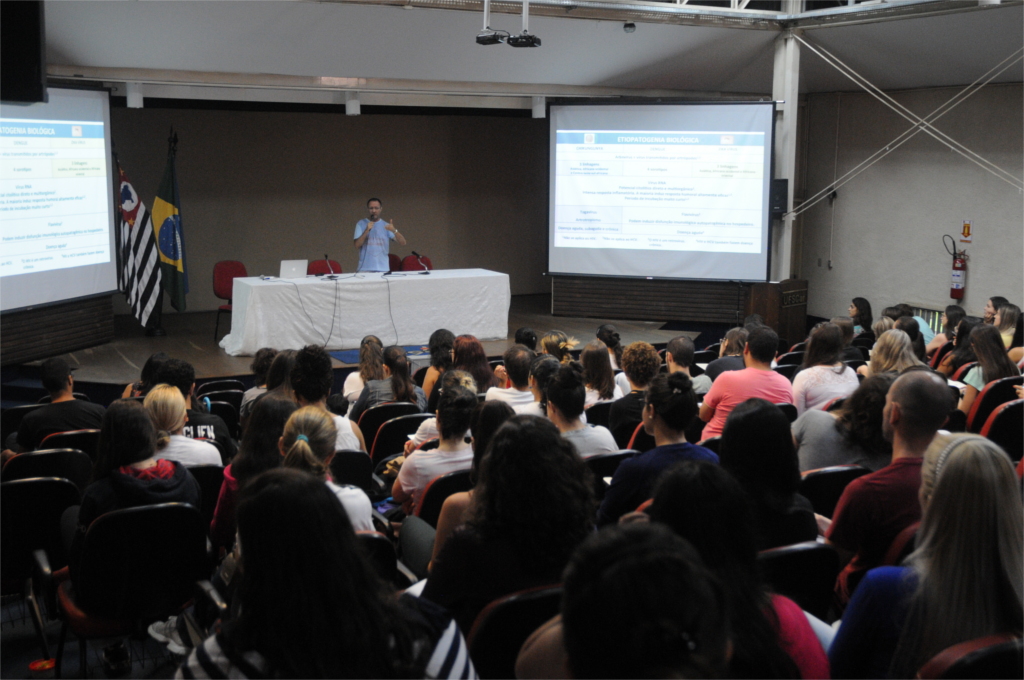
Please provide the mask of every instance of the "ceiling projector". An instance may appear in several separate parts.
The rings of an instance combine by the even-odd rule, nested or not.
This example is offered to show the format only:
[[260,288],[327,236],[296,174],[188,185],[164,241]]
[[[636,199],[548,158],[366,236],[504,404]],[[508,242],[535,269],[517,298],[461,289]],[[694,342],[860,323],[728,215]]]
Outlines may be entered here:
[[506,34],[500,33],[496,31],[491,30],[480,33],[476,37],[476,43],[482,45],[488,45],[499,44],[505,40]]
[[510,35],[507,39],[507,44],[514,47],[537,47],[541,46],[541,39],[534,35],[528,33],[525,31],[517,35]]

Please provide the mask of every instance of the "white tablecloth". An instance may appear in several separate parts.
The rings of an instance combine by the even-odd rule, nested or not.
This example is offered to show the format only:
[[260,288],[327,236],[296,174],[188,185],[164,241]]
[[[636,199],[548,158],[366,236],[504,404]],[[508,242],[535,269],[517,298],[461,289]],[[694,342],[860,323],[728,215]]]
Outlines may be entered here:
[[308,344],[324,345],[329,350],[358,348],[360,340],[368,334],[377,335],[387,345],[426,344],[433,330],[446,327],[457,335],[470,334],[481,340],[506,339],[510,296],[509,278],[507,274],[480,269],[460,270],[433,270],[427,276],[411,272],[386,277],[379,273],[343,274],[336,280],[318,278],[264,280],[256,277],[234,278],[231,332],[221,340],[220,345],[229,355],[253,355],[259,348],[298,349]]

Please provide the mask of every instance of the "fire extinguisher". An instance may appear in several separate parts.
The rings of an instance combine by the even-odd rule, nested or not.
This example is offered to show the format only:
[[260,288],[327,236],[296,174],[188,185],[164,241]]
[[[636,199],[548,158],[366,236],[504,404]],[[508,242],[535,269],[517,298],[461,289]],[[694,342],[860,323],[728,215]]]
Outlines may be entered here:
[[[943,241],[948,253],[952,256],[952,264],[950,298],[958,300],[963,300],[965,293],[968,257],[966,251],[956,251],[956,243],[952,236],[944,235]],[[949,244],[945,241],[949,238]]]

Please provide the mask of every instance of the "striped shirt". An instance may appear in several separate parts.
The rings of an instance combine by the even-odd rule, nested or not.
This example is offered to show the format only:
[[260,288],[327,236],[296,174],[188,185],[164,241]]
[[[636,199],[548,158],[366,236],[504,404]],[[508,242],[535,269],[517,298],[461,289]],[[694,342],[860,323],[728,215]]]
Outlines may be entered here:
[[[423,672],[423,677],[429,679],[477,680],[478,676],[470,658],[467,644],[454,619],[434,604],[405,594],[402,599],[427,619],[438,620],[438,614],[443,614],[442,624],[435,629],[442,631],[434,643],[433,652]],[[191,653],[175,674],[176,678],[219,678],[246,679],[267,678],[274,676],[265,658],[259,652],[249,651],[241,654],[228,652],[223,642],[222,635],[218,633],[210,637]]]

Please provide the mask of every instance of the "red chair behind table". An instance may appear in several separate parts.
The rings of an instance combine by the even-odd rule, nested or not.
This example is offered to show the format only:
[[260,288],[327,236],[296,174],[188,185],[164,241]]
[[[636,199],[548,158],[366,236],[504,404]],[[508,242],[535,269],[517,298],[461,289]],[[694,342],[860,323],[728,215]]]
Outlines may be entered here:
[[234,278],[248,276],[245,265],[239,261],[226,260],[217,262],[213,270],[213,281],[214,295],[219,299],[227,300],[228,304],[219,306],[217,316],[215,328],[215,341],[219,330],[219,320],[222,313],[227,312],[232,313],[233,282]]
[[419,257],[413,255],[409,255],[402,260],[401,267],[402,271],[409,271],[432,270],[433,268],[430,258],[425,256]]
[[389,260],[389,270],[393,272],[402,270],[402,259],[397,255],[390,252],[388,256]]
[[995,380],[986,384],[973,403],[967,418],[967,432],[979,433],[993,411],[1001,404],[1016,400],[1016,394],[1015,387],[1024,384],[1024,376],[1018,376]]
[[321,259],[310,261],[307,266],[307,275],[320,275],[339,274],[343,273],[341,266],[337,261]]

